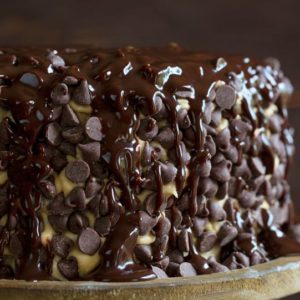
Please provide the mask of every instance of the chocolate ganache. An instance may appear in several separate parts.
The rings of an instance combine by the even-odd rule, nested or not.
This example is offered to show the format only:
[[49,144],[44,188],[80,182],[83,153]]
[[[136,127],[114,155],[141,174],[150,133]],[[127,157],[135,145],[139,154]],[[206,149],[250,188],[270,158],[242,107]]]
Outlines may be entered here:
[[1,49],[0,58],[0,278],[32,280],[66,280],[127,281],[145,280],[171,276],[188,276],[226,271],[262,263],[279,256],[300,252],[300,229],[294,222],[287,175],[293,152],[293,130],[288,123],[286,103],[293,90],[289,80],[284,76],[276,59],[257,60],[241,57],[184,51],[177,44],[161,49],[129,47],[109,50],[82,47],[59,49],[31,48]]

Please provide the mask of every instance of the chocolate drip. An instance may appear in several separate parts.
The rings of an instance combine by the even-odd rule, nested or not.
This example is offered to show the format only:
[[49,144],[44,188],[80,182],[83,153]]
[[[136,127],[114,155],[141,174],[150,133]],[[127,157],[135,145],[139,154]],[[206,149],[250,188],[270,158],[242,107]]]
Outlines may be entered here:
[[137,241],[139,217],[137,214],[127,214],[122,214],[113,231],[103,247],[102,256],[103,260],[100,267],[94,273],[91,278],[97,281],[127,281],[148,280],[156,278],[155,274],[149,269],[140,265],[135,264],[133,260],[133,251]]
[[[51,168],[46,158],[42,141],[39,141],[43,128],[51,119],[51,110],[46,107],[47,103],[38,98],[26,102],[22,102],[27,95],[21,93],[23,88],[20,84],[19,87],[2,91],[2,97],[12,99],[8,104],[10,106],[13,117],[18,121],[13,125],[15,128],[9,137],[10,153],[10,158],[7,170],[10,180],[8,190],[9,206],[8,221],[6,225],[9,228],[9,220],[14,217],[18,225],[15,230],[17,236],[23,236],[24,246],[26,253],[17,263],[16,268],[16,277],[21,279],[32,280],[43,279],[43,280],[51,278],[49,266],[51,265],[51,261],[46,249],[41,244],[41,218],[40,214],[41,204],[41,194],[39,190],[39,183],[50,175]],[[26,216],[26,227],[21,228],[20,221],[23,214]],[[22,152],[17,152],[21,146]]]

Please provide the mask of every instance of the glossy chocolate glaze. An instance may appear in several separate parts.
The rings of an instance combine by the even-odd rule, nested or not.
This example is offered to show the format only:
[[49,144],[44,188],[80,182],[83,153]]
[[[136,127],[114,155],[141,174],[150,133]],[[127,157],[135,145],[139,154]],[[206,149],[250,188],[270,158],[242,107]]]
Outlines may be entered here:
[[[218,56],[209,54],[186,52],[176,46],[162,49],[138,49],[131,47],[115,50],[89,49],[60,49],[57,54],[66,62],[58,66],[49,59],[50,50],[42,49],[3,49],[0,58],[1,91],[0,102],[3,108],[11,112],[13,121],[5,119],[8,138],[9,161],[7,170],[9,179],[7,193],[9,208],[7,222],[2,231],[2,235],[12,230],[12,222],[16,223],[13,230],[24,244],[25,254],[17,260],[15,278],[30,280],[52,279],[51,273],[52,253],[41,244],[41,232],[42,228],[40,210],[42,198],[39,187],[40,181],[54,174],[45,153],[44,127],[53,119],[53,105],[50,95],[53,88],[67,76],[73,76],[80,80],[87,80],[92,99],[93,115],[100,117],[104,137],[101,143],[102,156],[113,176],[112,183],[116,181],[123,194],[119,204],[122,214],[105,243],[101,251],[102,261],[90,279],[102,281],[121,281],[144,280],[155,278],[154,274],[149,267],[137,264],[133,261],[133,252],[139,233],[137,212],[142,209],[138,191],[143,180],[140,172],[141,156],[139,143],[136,133],[138,128],[141,111],[147,111],[151,116],[161,112],[168,119],[175,134],[175,141],[174,145],[177,164],[176,187],[179,195],[187,192],[189,196],[189,214],[191,218],[195,216],[197,209],[198,186],[202,184],[198,169],[212,157],[205,145],[205,130],[203,122],[203,115],[207,104],[208,94],[214,82],[221,81],[228,82],[232,73],[242,74],[247,82],[254,78],[255,67],[265,63],[238,57],[225,56],[226,66],[218,66]],[[189,175],[185,186],[186,171],[178,121],[178,98],[183,96],[188,100],[195,138],[195,146],[191,153],[191,161],[188,166]],[[272,230],[272,224],[267,224],[262,235],[273,257],[300,252],[300,244],[291,241],[282,231],[283,238]],[[242,105],[245,118],[251,121],[253,138],[266,121],[263,111],[264,101],[253,107],[249,98],[245,98]],[[165,201],[161,176],[161,167],[153,155],[152,166],[155,177],[157,197],[154,215],[159,215]],[[285,121],[284,126],[288,129],[284,95],[282,93],[279,106],[280,112]],[[194,248],[190,254],[191,261],[202,261],[198,265],[206,263]],[[274,91],[272,87],[261,91],[266,99],[272,99]],[[9,242],[5,235],[1,240],[0,257],[3,257],[4,246]],[[251,241],[243,248],[250,254],[257,245]],[[235,139],[234,143],[239,151],[241,160],[243,141]],[[267,155],[272,155],[273,151],[266,138],[262,138],[265,148],[269,150]],[[235,117],[237,112],[231,110],[226,113],[229,120]],[[288,159],[293,155],[288,148]],[[158,109],[162,102],[165,110]],[[284,82],[282,74],[278,81]],[[25,219],[26,226],[20,226]],[[286,174],[288,169],[288,162],[286,162]],[[171,231],[170,236],[177,234]]]

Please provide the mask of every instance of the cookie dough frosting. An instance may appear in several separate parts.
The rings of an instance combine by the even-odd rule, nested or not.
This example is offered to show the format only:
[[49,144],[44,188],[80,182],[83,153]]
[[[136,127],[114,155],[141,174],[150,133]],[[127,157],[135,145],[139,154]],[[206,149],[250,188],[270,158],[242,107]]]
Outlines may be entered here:
[[34,48],[2,49],[0,55],[0,277],[30,280],[73,280],[126,281],[145,280],[169,276],[187,276],[232,270],[262,263],[279,256],[300,252],[299,228],[293,224],[293,210],[287,180],[287,175],[293,150],[293,131],[288,125],[286,102],[293,88],[281,71],[279,62],[274,59],[261,61],[240,57],[222,56],[186,51],[174,45],[163,49],[141,49],[130,47],[114,50],[106,50],[94,48],[38,49]]

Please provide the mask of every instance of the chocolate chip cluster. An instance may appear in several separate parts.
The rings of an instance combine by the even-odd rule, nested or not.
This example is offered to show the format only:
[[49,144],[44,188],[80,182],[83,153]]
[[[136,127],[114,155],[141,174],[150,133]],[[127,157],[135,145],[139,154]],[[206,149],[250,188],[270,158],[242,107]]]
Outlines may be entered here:
[[277,60],[271,59],[261,62],[239,57],[218,58],[212,55],[186,52],[176,47],[158,50],[129,48],[112,51],[95,49],[27,50],[4,49],[0,56],[1,77],[0,118],[0,222],[1,226],[0,276],[4,278],[120,281],[143,280],[159,277],[188,276],[233,270],[265,262],[284,253],[278,251],[281,237],[287,238],[291,231],[292,211],[287,174],[293,150],[293,132],[288,123],[285,102],[291,91],[289,81],[284,77]]

